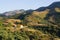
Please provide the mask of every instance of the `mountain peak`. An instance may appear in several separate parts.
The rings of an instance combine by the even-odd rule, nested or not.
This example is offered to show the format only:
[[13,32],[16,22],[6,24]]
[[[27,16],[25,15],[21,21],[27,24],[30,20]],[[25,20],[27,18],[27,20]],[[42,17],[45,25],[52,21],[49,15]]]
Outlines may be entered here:
[[38,11],[43,11],[47,9],[53,9],[57,8],[55,7],[60,8],[60,1],[56,1],[58,2],[55,2],[50,5],[46,7],[41,7],[35,10]]
[[60,0],[59,2],[55,2],[53,3],[49,6],[47,7],[49,8],[53,8],[57,7],[60,8]]

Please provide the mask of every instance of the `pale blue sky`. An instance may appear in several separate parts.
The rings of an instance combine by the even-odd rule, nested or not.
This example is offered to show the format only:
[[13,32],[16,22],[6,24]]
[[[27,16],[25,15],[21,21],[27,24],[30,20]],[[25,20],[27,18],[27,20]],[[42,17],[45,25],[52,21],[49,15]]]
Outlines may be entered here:
[[25,10],[30,9],[36,9],[43,6],[47,6],[54,2],[59,1],[60,1],[60,0],[0,0],[0,13],[8,11],[16,10],[25,9]]

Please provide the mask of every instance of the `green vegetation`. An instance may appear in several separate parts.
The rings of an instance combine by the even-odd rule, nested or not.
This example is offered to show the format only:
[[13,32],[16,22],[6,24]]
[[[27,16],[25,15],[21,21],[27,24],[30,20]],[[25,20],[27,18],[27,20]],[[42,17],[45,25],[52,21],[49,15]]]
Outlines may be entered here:
[[[23,9],[21,13],[21,11],[19,12],[14,13],[16,15],[10,15],[8,16],[4,15],[0,15],[0,40],[60,40],[60,9],[57,5],[57,7],[53,7],[56,5],[54,4],[52,5],[54,6],[48,7],[44,10],[43,11],[35,10],[30,10],[24,11]],[[12,13],[14,12],[10,12]],[[44,9],[44,8],[43,7],[43,9]],[[8,11],[8,13],[9,13],[9,12]]]

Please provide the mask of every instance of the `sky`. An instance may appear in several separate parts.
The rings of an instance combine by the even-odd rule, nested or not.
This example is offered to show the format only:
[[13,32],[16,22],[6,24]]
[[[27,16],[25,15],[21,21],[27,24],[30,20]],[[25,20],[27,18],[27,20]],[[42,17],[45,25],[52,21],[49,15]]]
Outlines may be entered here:
[[0,13],[2,13],[8,11],[18,10],[23,9],[27,10],[30,9],[36,9],[40,7],[47,6],[53,3],[53,2],[60,1],[60,0],[0,0]]

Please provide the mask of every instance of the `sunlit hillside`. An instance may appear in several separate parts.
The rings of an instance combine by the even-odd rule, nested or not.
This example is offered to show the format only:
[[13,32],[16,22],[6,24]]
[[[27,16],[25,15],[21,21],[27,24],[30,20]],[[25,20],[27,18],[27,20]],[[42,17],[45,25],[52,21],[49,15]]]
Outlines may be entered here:
[[34,10],[22,10],[24,9],[20,10],[11,11],[0,14],[0,40],[60,40],[60,2],[55,2],[50,5],[46,7],[42,7]]

